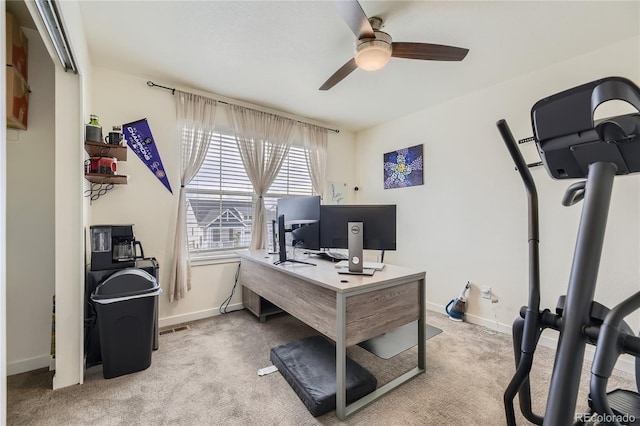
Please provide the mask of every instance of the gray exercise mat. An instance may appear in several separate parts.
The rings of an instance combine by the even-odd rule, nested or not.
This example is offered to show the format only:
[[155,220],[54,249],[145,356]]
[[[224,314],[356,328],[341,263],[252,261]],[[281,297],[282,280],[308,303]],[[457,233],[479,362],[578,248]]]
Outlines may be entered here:
[[[417,326],[418,322],[414,321],[391,331],[360,343],[358,345],[381,358],[388,359],[411,348],[417,344]],[[442,332],[442,330],[425,323],[425,341]]]

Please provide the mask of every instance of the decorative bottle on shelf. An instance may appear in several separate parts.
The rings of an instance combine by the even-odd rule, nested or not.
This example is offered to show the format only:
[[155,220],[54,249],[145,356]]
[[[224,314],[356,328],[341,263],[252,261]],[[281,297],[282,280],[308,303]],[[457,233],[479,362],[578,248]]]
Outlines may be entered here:
[[85,125],[85,141],[92,142],[100,142],[105,143],[102,134],[102,127],[100,126],[98,116],[91,114],[90,117],[90,122]]

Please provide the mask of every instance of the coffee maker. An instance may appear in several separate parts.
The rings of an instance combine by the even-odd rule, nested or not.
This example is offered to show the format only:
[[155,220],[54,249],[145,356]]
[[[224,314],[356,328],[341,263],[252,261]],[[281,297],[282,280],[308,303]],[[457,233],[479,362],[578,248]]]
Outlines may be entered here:
[[[144,258],[144,254],[141,243],[135,239],[134,230],[133,225],[96,225],[90,227],[91,255],[91,271],[118,269],[127,268],[136,266],[136,259]],[[136,254],[136,245],[140,250],[140,254]]]

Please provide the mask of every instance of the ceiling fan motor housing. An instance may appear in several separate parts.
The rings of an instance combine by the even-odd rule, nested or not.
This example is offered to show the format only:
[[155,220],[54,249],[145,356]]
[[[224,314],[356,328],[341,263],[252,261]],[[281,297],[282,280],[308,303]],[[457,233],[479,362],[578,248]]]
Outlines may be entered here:
[[390,35],[382,31],[374,30],[375,38],[365,38],[356,40],[355,51],[354,57],[359,68],[369,71],[377,70],[385,66],[392,54],[392,39]]

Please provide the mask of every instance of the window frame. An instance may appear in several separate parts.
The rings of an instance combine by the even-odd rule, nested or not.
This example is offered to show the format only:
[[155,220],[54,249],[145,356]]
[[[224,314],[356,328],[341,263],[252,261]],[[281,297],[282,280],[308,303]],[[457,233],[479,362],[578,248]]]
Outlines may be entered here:
[[[201,170],[185,188],[187,207],[184,225],[187,233],[186,237],[190,258],[197,263],[236,258],[235,251],[248,248],[250,242],[253,220],[251,216],[249,230],[240,235],[240,240],[244,240],[246,244],[228,247],[192,249],[194,235],[193,231],[198,228],[198,222],[191,203],[194,198],[199,198],[213,202],[213,209],[218,206],[218,215],[204,227],[200,227],[203,235],[214,233],[212,224],[221,217],[228,209],[222,211],[222,207],[226,197],[232,201],[235,197],[239,204],[250,200],[249,210],[252,214],[257,198],[245,170],[241,166],[242,174],[237,173],[238,179],[231,178],[225,181],[241,184],[249,183],[250,189],[246,190],[230,189],[223,189],[224,161],[224,156],[231,154],[237,155],[232,164],[242,164],[234,135],[229,131],[219,130],[214,133],[207,155],[209,166],[218,167],[218,178],[213,178],[199,177]],[[272,236],[271,220],[275,218],[275,208],[277,199],[295,196],[304,196],[315,195],[306,158],[308,151],[301,143],[295,143],[290,146],[287,158],[268,192],[264,196],[266,211],[267,235]],[[200,182],[215,183],[216,188],[208,188],[200,187]],[[268,248],[273,250],[271,238],[268,236]],[[221,238],[217,241],[210,241],[205,244],[223,243]],[[218,227],[222,235],[224,227]],[[196,220],[190,223],[190,218]]]

